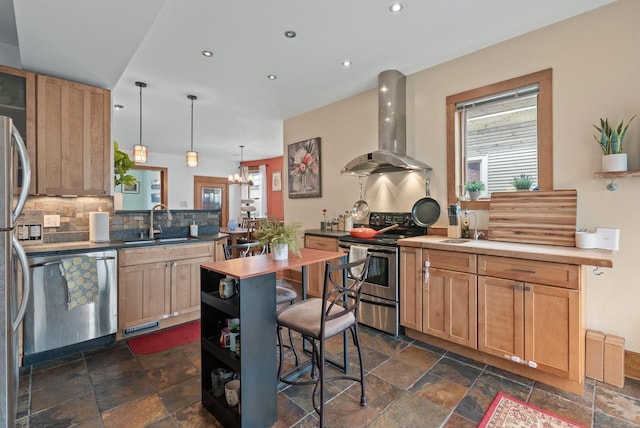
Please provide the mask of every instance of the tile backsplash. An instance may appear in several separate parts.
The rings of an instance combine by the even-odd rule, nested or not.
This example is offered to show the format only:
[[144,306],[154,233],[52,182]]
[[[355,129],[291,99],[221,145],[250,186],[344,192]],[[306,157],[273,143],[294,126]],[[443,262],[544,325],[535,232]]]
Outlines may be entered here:
[[[137,238],[140,233],[148,234],[149,224],[149,211],[120,211],[113,213],[113,197],[66,197],[30,196],[25,205],[25,209],[43,210],[44,215],[60,215],[60,227],[45,227],[43,233],[44,243],[83,241],[89,241],[89,213],[95,211],[110,212],[110,236],[112,240]],[[189,226],[194,222],[199,225],[200,234],[218,233],[219,221],[219,211],[191,210],[171,210],[172,220],[168,222],[166,209],[159,209],[154,212],[154,223],[163,226],[163,236],[187,236]]]

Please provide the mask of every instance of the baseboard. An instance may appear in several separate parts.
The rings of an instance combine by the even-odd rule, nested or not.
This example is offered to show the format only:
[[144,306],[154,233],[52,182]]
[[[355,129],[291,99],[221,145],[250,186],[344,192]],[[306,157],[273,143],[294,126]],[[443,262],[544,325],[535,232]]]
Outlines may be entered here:
[[630,379],[640,380],[640,353],[625,350],[625,356],[624,371],[625,377],[632,378]]

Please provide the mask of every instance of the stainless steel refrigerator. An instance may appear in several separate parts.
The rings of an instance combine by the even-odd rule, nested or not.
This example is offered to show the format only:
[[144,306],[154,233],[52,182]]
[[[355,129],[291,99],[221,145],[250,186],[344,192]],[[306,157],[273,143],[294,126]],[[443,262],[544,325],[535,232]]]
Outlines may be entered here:
[[18,328],[23,318],[30,292],[30,274],[26,255],[17,238],[14,231],[15,224],[24,206],[29,188],[31,174],[29,162],[25,145],[11,118],[0,115],[0,292],[0,384],[2,388],[0,392],[0,427],[14,427],[17,403],[19,375],[18,370]]

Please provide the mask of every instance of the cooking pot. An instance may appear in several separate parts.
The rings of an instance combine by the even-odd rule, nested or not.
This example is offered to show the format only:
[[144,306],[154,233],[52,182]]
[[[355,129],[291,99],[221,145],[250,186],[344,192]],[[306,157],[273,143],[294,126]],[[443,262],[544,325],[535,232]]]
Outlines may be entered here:
[[429,179],[425,179],[426,189],[426,197],[422,198],[415,203],[412,209],[412,219],[415,224],[421,227],[428,227],[435,223],[438,219],[440,214],[440,205],[436,200],[430,197]]
[[391,226],[375,231],[375,229],[362,227],[355,228],[350,231],[350,235],[355,238],[368,239],[373,238],[377,235],[381,233],[395,228],[400,225],[396,224]]

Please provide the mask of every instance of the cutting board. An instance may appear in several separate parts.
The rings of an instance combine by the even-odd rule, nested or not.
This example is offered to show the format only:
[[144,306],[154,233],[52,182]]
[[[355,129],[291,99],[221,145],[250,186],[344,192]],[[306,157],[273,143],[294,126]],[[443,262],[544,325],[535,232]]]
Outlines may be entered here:
[[555,191],[536,191],[492,192],[491,197],[489,219],[489,227],[488,240],[551,245],[575,247],[575,240],[577,203],[577,190],[557,190]]

